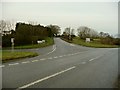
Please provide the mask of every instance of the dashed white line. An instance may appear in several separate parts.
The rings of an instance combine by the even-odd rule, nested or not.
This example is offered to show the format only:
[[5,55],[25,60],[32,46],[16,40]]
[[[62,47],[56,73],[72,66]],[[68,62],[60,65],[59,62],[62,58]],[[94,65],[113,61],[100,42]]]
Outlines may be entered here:
[[11,66],[14,65],[18,65],[20,63],[14,63],[10,64],[7,65]]
[[77,67],[74,66],[72,67],[71,67],[67,69],[61,71],[51,75],[43,78],[30,83],[23,86],[17,88],[16,90],[19,90],[27,88],[33,85],[41,82],[51,78],[59,75],[63,73],[73,69]]
[[53,59],[51,56],[50,58],[46,58],[49,59]]
[[62,57],[64,56],[60,56],[58,57]]
[[47,60],[45,58],[41,58],[43,59],[39,59],[42,61]]
[[54,57],[52,58],[59,58],[56,56]]
[[92,61],[96,59],[93,59],[95,58],[91,59],[88,61]]
[[85,64],[87,62],[83,62],[80,64]]
[[32,62],[36,62],[40,60],[32,60]]
[[28,61],[24,62],[20,62],[24,64],[27,63],[31,63]]
[[92,61],[99,58],[100,57],[102,56],[98,56],[98,57],[90,59],[89,61]]
[[79,54],[79,52],[75,53],[74,52],[74,56],[76,54]]
[[5,67],[5,65],[1,65],[0,68]]

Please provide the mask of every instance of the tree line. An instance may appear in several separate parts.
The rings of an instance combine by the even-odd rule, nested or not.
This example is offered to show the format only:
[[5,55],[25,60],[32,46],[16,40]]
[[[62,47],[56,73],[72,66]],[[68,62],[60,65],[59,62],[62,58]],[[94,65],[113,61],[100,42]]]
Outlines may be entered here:
[[[38,25],[36,21],[35,23],[30,21],[27,25],[27,23],[22,23],[20,22],[16,23],[15,27],[15,31],[13,28],[13,23],[2,20],[0,22],[0,29],[2,32],[2,45],[3,47],[7,47],[11,46],[11,38],[14,38],[14,41],[16,46],[20,45],[35,44],[36,44],[38,40],[42,40],[46,38],[47,37],[51,37],[52,39],[55,35],[56,36],[60,35],[61,28],[57,25],[51,25],[43,26],[39,24]],[[79,38],[85,41],[86,38],[90,38],[92,40],[90,41],[95,41],[95,40],[99,43],[105,44],[116,45],[120,45],[120,38],[115,38],[108,33],[103,32],[99,32],[99,33],[93,29],[86,26],[79,26],[81,27],[77,28],[77,36],[79,36]],[[62,35],[60,36],[63,38],[68,41],[72,41],[74,37],[76,37],[75,33],[75,29],[74,29],[70,27],[66,27]]]
[[[90,38],[91,41],[95,41],[99,43],[111,45],[120,45],[120,38],[115,38],[111,35],[108,33],[103,32],[99,32],[99,33],[93,29],[86,26],[80,26],[77,30],[77,36],[79,36],[79,38],[85,41],[87,39],[85,38]],[[71,42],[75,36],[75,32],[74,34],[75,30],[75,29],[69,27],[65,28],[65,29],[62,35],[62,38],[68,41],[69,42]]]
[[[36,44],[38,40],[42,40],[46,38],[47,37],[51,37],[51,38],[57,35],[60,31],[60,27],[56,25],[53,25],[43,26],[39,24],[37,25],[28,24],[19,22],[20,23],[16,23],[16,25],[15,30],[9,30],[10,33],[8,34],[3,33],[2,38],[2,45],[3,47],[7,47],[11,46],[11,38],[14,38],[14,42],[15,46],[22,45],[32,44]],[[5,30],[4,31],[5,33]]]

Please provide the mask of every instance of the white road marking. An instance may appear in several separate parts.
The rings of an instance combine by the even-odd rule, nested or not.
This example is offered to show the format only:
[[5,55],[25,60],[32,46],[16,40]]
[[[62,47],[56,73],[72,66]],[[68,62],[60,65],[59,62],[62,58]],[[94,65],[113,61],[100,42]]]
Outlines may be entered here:
[[74,52],[74,56],[76,54],[79,54],[79,52],[75,53]]
[[47,55],[54,52],[56,49],[56,45],[54,45],[53,48],[54,49],[50,52],[45,55]]
[[39,60],[41,60],[42,61],[47,59],[43,58]]
[[83,62],[80,64],[85,64],[87,62]]
[[91,61],[92,61],[101,57],[102,56],[104,56],[102,55],[100,56],[99,56],[95,58],[88,60]]
[[54,57],[52,58],[59,58],[56,56]]
[[32,62],[36,62],[40,60],[32,60]]
[[92,61],[96,59],[93,59],[95,58],[91,59],[88,61]]
[[53,59],[51,56],[50,58],[46,58],[49,59]]
[[25,62],[21,62],[22,64],[29,63],[31,62],[27,61]]
[[27,88],[33,85],[41,82],[51,78],[59,75],[63,73],[73,69],[77,67],[74,66],[72,67],[71,67],[67,69],[61,71],[51,75],[43,78],[30,83],[23,86],[17,88],[16,90],[19,90]]
[[1,65],[0,68],[5,67],[5,65]]
[[18,65],[20,63],[14,63],[10,64],[7,65],[11,66],[14,65]]
[[64,56],[60,56],[58,57],[62,57]]

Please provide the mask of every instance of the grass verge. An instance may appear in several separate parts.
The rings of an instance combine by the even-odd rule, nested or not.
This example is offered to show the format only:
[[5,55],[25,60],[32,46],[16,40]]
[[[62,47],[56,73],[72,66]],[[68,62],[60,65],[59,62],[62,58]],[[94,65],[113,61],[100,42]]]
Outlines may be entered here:
[[13,51],[15,52],[7,51],[2,51],[2,60],[1,58],[2,62],[6,62],[14,59],[18,59],[22,58],[31,57],[37,56],[38,54],[34,52],[21,52]]
[[[91,42],[86,42],[78,37],[75,37],[75,39],[74,37],[72,41],[68,41],[71,43],[77,44],[83,46],[89,47],[100,48],[118,48],[120,46],[114,45],[110,45],[102,44],[98,42],[93,42],[95,41]],[[64,41],[67,41],[68,42],[67,40]],[[63,38],[63,40],[64,40],[64,39]]]

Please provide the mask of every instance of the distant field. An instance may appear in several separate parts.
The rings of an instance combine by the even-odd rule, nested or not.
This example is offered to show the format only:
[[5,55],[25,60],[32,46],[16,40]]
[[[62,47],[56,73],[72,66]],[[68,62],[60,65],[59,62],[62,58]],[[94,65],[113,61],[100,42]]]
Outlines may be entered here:
[[[35,44],[31,45],[33,44],[29,45],[17,46],[13,47],[16,49],[27,49],[36,48],[40,48],[48,46],[54,44],[54,42],[53,38],[49,38],[49,37],[44,40],[47,42],[39,44]],[[2,49],[7,49],[12,48],[10,47],[8,48],[4,48]]]
[[13,51],[15,52],[9,51],[2,51],[2,57],[1,58],[3,59],[0,59],[4,62],[15,59],[23,58],[28,57],[33,57],[39,55],[37,53],[33,52],[21,52]]
[[118,46],[116,45],[110,45],[102,44],[99,42],[94,41],[92,42],[86,42],[78,37],[73,38],[73,41],[69,42],[72,43],[84,46],[88,47],[101,48],[118,48]]

